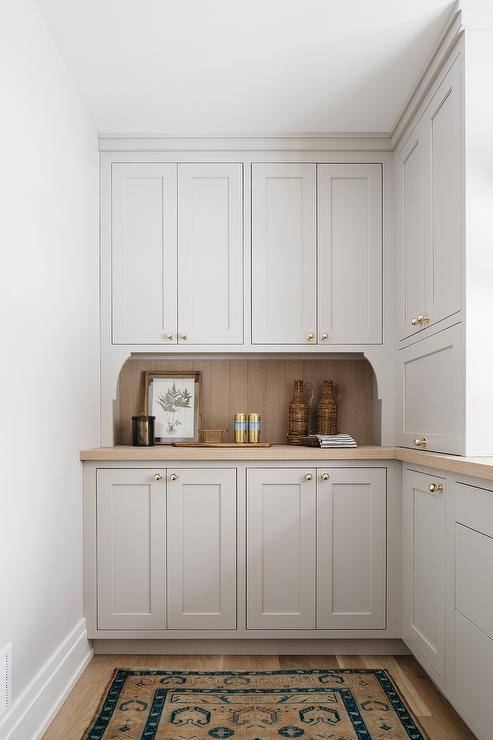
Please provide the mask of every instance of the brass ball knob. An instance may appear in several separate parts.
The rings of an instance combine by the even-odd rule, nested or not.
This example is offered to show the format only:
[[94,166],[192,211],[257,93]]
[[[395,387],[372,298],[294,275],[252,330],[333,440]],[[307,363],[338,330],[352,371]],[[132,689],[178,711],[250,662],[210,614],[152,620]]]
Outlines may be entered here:
[[161,481],[163,479],[163,475],[162,474],[157,472],[158,473],[155,473],[153,477],[155,481]]
[[326,341],[328,338],[328,333],[325,332],[320,335],[320,338],[322,341]]
[[181,336],[181,340],[183,341],[187,341],[188,339],[188,335],[186,333],[182,333]]
[[429,484],[428,489],[430,493],[442,493],[443,491],[443,485],[440,483],[433,483]]
[[170,333],[166,335],[166,337],[168,341],[173,341],[174,339],[174,335]]
[[304,479],[307,481],[311,481],[313,478],[313,477],[312,473],[308,472],[304,475]]
[[330,474],[327,472],[323,472],[321,475],[321,479],[325,481],[330,479]]
[[415,438],[414,441],[415,446],[422,447],[426,446],[427,443],[426,438]]
[[177,473],[171,473],[169,477],[171,481],[175,481],[178,480],[179,477]]
[[311,333],[311,332],[306,335],[306,340],[308,341],[312,341],[316,338],[315,337],[314,333]]

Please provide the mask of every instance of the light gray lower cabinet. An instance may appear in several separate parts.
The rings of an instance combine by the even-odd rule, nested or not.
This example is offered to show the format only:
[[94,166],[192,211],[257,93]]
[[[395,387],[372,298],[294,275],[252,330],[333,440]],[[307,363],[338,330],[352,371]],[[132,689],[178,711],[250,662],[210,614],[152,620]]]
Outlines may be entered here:
[[[336,629],[361,630],[386,629],[386,472],[385,468],[337,467],[325,469],[275,466],[271,468],[110,468],[97,470],[95,531],[96,543],[95,563],[97,612],[97,630],[133,631],[134,638],[152,630],[218,630],[235,631],[238,627],[237,600],[246,604],[246,630],[297,630]],[[238,535],[241,542],[245,533],[246,559],[241,558],[241,583],[246,583],[245,599],[237,593],[238,573],[237,553]],[[237,475],[246,475],[246,511],[237,506]]]
[[317,482],[317,627],[325,629],[384,629],[386,625],[386,469],[348,468],[335,468],[328,471],[318,470]]
[[96,506],[97,530],[97,621],[99,630],[120,629],[142,630],[157,629],[236,629],[236,469],[180,469],[177,473],[164,469],[142,469],[98,469]]
[[453,652],[454,656],[454,694],[459,703],[459,710],[464,710],[473,718],[482,737],[493,738],[493,704],[491,700],[493,680],[493,590],[492,579],[493,557],[493,491],[476,486],[458,483],[456,489],[455,524],[455,596]]
[[446,479],[412,470],[405,470],[403,476],[403,514],[402,531],[403,553],[403,638],[411,649],[421,655],[440,677],[444,679],[445,663],[445,630],[446,532]]
[[260,468],[247,471],[247,629],[315,629],[316,551],[316,470],[307,468]]
[[166,625],[166,470],[152,469],[99,469],[97,473],[96,519],[97,541],[97,617],[98,629],[164,629]]
[[173,629],[236,629],[236,471],[232,469],[181,469],[174,474],[179,477],[174,480],[168,475],[167,497],[168,531],[167,539],[168,603],[168,628]]
[[249,470],[247,482],[247,626],[251,629],[386,629],[386,470],[374,468],[278,468]]

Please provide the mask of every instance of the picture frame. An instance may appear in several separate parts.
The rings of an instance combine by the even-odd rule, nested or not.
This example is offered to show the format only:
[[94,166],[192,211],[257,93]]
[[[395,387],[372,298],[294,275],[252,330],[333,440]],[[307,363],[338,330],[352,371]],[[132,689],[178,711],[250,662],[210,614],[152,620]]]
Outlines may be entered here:
[[199,442],[199,431],[202,425],[202,373],[198,371],[182,371],[171,370],[167,371],[148,371],[144,373],[144,414],[155,416],[155,444],[170,445],[174,442]]

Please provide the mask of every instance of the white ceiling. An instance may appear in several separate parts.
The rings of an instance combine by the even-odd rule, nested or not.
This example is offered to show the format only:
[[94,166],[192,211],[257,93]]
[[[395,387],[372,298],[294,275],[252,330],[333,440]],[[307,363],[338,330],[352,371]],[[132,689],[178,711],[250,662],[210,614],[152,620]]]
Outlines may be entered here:
[[259,133],[318,132],[387,132],[392,128],[451,14],[454,4],[446,0],[256,0],[45,0],[37,0],[57,44],[101,132]]

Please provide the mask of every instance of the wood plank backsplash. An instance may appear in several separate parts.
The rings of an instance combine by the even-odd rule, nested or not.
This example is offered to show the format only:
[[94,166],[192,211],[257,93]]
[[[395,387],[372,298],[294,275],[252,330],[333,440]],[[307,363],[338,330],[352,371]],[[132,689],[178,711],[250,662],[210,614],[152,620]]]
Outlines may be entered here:
[[[230,429],[224,439],[232,439],[233,417],[239,411],[260,413],[262,417],[261,438],[274,444],[286,443],[289,403],[292,397],[294,380],[300,378],[312,384],[316,392],[313,411],[320,396],[321,384],[324,379],[336,381],[338,396],[338,431],[352,434],[359,445],[379,443],[375,438],[373,415],[375,407],[373,370],[367,359],[262,359],[149,360],[129,359],[122,368],[118,383],[116,437],[116,444],[131,444],[131,416],[142,412],[144,396],[143,372],[157,370],[202,370],[202,392],[203,427]],[[314,423],[316,413],[312,413]]]

